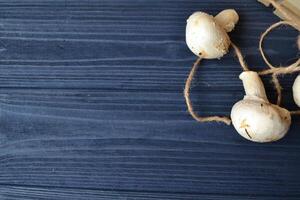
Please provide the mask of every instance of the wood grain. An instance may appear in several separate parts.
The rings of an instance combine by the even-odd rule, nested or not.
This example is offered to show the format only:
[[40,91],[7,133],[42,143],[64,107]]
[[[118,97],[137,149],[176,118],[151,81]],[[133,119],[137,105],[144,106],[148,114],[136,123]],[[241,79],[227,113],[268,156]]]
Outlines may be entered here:
[[[215,14],[224,8],[236,8],[241,19],[236,29],[231,35],[232,39],[242,50],[251,69],[263,69],[264,65],[258,51],[258,37],[272,23],[278,20],[269,9],[254,1],[246,0],[208,0],[204,1],[192,0],[159,1],[133,0],[75,0],[71,1],[47,0],[16,0],[6,1],[0,0],[0,7],[0,192],[0,198],[5,199],[229,199],[300,199],[300,134],[300,120],[296,117],[287,137],[278,142],[270,144],[251,143],[241,138],[232,127],[214,123],[202,124],[195,122],[187,113],[183,95],[184,82],[195,58],[184,43],[185,20],[193,11],[202,10]],[[196,110],[204,115],[215,114],[228,115],[233,104],[243,97],[242,83],[238,78],[241,69],[232,52],[220,60],[204,61],[193,84],[192,97]],[[266,51],[275,63],[284,64],[297,56],[295,41],[297,33],[289,28],[282,28],[269,36],[266,42]],[[291,96],[291,85],[295,76],[281,77],[284,88],[284,105],[291,109],[296,109]],[[267,76],[265,81],[269,96],[274,99],[274,92]]]

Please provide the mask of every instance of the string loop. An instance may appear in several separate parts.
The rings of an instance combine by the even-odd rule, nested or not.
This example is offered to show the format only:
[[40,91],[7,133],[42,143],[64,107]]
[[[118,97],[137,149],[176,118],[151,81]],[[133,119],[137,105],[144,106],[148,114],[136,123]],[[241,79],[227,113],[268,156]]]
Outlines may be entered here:
[[[214,116],[202,117],[200,116],[194,111],[192,101],[191,103],[190,94],[190,90],[192,81],[195,74],[199,66],[199,64],[203,57],[199,56],[193,65],[185,84],[184,93],[184,95],[186,102],[189,114],[197,121],[200,122],[213,122],[213,121],[217,122],[221,122],[226,124],[229,125],[231,124],[231,120],[229,117],[223,116]],[[245,61],[239,48],[233,43],[231,43],[232,47],[233,47],[243,71],[249,71],[249,69]]]
[[202,57],[198,57],[191,70],[185,84],[184,95],[186,102],[188,110],[188,111],[195,120],[199,122],[211,122],[213,121],[218,122],[222,122],[228,125],[232,124],[231,123],[231,120],[227,117],[214,116],[202,117],[195,113],[190,97],[190,90],[192,81],[195,74],[198,68],[199,64],[202,59]]
[[[266,35],[272,30],[277,27],[281,25],[289,25],[296,29],[299,28],[294,23],[287,21],[282,21],[275,23],[268,28],[261,36],[259,43],[259,50],[261,54],[264,61],[269,68],[265,70],[258,72],[259,75],[267,75],[272,74],[272,81],[276,90],[277,94],[277,105],[280,105],[282,100],[282,88],[280,83],[278,79],[278,75],[282,75],[287,74],[298,72],[300,71],[300,58],[294,63],[288,66],[284,67],[278,67],[274,66],[270,63],[266,57],[262,47],[263,42]],[[213,121],[218,122],[222,122],[228,125],[232,124],[231,123],[231,118],[224,116],[214,116],[202,117],[195,113],[190,97],[190,90],[192,81],[195,74],[198,68],[199,64],[203,57],[198,57],[191,70],[185,84],[184,95],[187,105],[188,111],[195,120],[199,122],[211,122]],[[239,48],[232,42],[231,43],[243,71],[249,71],[249,68],[244,60],[243,56]],[[300,111],[291,111],[291,115],[299,115]]]
[[271,31],[277,27],[283,25],[289,25],[296,29],[298,29],[297,28],[294,23],[292,23],[288,21],[281,21],[271,25],[261,36],[259,43],[259,50],[265,63],[270,68],[259,72],[259,75],[265,75],[272,74],[272,81],[274,85],[274,87],[277,93],[277,105],[280,105],[282,101],[282,88],[278,78],[279,75],[291,74],[292,73],[299,72],[300,70],[300,66],[299,68],[300,62],[300,58],[295,62],[292,64],[288,66],[282,67],[274,66],[270,63],[266,57],[262,47],[265,36]]

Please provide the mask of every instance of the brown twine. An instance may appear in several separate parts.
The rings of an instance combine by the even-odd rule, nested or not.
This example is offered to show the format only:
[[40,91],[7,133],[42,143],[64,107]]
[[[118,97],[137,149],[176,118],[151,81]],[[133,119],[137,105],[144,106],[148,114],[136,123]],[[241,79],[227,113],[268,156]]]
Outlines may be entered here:
[[[261,36],[259,44],[259,49],[263,59],[270,69],[259,72],[260,75],[272,74],[272,81],[276,90],[277,94],[277,105],[281,105],[282,95],[282,88],[277,76],[283,74],[287,74],[296,72],[300,72],[300,58],[296,62],[289,66],[283,67],[276,67],[271,64],[266,57],[262,47],[262,44],[265,37],[270,31],[279,26],[284,24],[289,25],[300,31],[300,19],[296,16],[284,8],[279,4],[273,0],[268,0],[276,9],[280,11],[287,21],[281,21],[274,24],[269,27]],[[222,122],[228,125],[231,123],[231,119],[228,117],[213,116],[203,117],[200,116],[194,112],[192,103],[190,97],[190,89],[193,78],[198,68],[199,64],[203,57],[198,57],[191,70],[185,84],[184,95],[188,109],[188,111],[195,120],[199,122],[210,122],[214,121],[218,122]],[[238,58],[239,63],[244,71],[249,71],[249,68],[246,63],[239,48],[233,43],[231,43],[232,47],[233,47]],[[293,115],[299,115],[300,111],[291,111],[290,113]],[[299,36],[298,41],[298,47],[300,42]]]
[[263,59],[270,69],[262,71],[258,74],[263,75],[272,74],[272,81],[276,90],[277,94],[277,105],[280,105],[282,97],[282,88],[280,84],[277,76],[281,74],[287,74],[291,73],[298,72],[300,71],[299,64],[300,64],[300,60],[299,58],[296,62],[289,66],[283,67],[274,67],[267,59],[263,51],[262,46],[263,40],[266,35],[272,30],[277,27],[281,25],[289,25],[296,29],[300,30],[300,18],[296,15],[291,12],[279,3],[273,0],[268,0],[273,6],[275,8],[282,14],[287,21],[282,21],[275,23],[268,28],[262,35],[260,39],[259,45],[259,49]]
[[232,47],[233,47],[238,58],[239,62],[241,66],[244,71],[249,71],[249,68],[244,60],[243,56],[239,48],[232,42],[231,43]]
[[[188,110],[188,111],[190,114],[196,121],[201,122],[214,122],[212,121],[218,122],[222,122],[228,125],[232,124],[231,123],[231,119],[229,117],[223,116],[214,116],[202,117],[195,113],[190,97],[190,90],[192,81],[195,74],[198,68],[199,64],[202,59],[202,57],[198,57],[196,61],[193,65],[185,84],[184,95],[186,102]],[[241,52],[239,48],[233,43],[231,43],[232,47],[233,47],[238,58],[239,62],[241,66],[244,71],[248,71],[249,69],[246,63],[245,62]]]
[[[271,69],[269,70],[260,72],[260,75],[272,74],[276,72],[276,74],[284,74],[296,72],[293,70],[300,70],[296,68],[298,67],[299,64],[300,60],[299,58],[296,62],[289,66],[285,67],[276,67],[271,64],[266,57],[262,47],[263,42],[266,35],[271,31],[277,27],[281,25],[289,25],[293,27],[293,28],[297,28],[293,24],[287,21],[281,21],[271,25],[261,36],[259,43],[259,50],[262,56],[264,61],[268,66]],[[295,68],[297,69],[294,69]]]
[[272,74],[272,81],[274,85],[275,91],[276,89],[277,97],[277,102],[276,100],[277,105],[280,105],[282,101],[282,88],[277,76],[275,75],[277,74]]
[[190,90],[192,81],[195,74],[198,68],[199,64],[202,59],[202,57],[198,57],[191,70],[185,84],[184,95],[186,102],[188,110],[188,111],[195,120],[199,122],[214,122],[212,121],[218,122],[222,122],[228,125],[232,124],[230,118],[226,117],[214,116],[202,117],[195,113],[190,97]]
[[280,83],[278,79],[278,75],[290,74],[295,72],[299,72],[300,70],[299,63],[300,65],[300,59],[299,59],[294,63],[288,66],[284,67],[276,67],[271,64],[266,57],[262,47],[263,42],[266,35],[272,30],[281,25],[289,25],[295,28],[296,28],[294,24],[290,22],[286,21],[282,21],[275,23],[268,28],[261,36],[259,43],[259,50],[265,63],[267,64],[270,69],[269,69],[259,72],[260,75],[265,75],[272,74],[272,81],[274,85],[274,87],[277,93],[277,105],[280,105],[282,101],[282,88]]
[[297,72],[299,72],[300,70],[300,59],[297,60],[297,61],[289,66],[285,67],[281,67],[269,69],[263,70],[265,71],[261,71],[260,70],[259,75],[265,75],[274,74],[278,75],[285,74],[291,74]]

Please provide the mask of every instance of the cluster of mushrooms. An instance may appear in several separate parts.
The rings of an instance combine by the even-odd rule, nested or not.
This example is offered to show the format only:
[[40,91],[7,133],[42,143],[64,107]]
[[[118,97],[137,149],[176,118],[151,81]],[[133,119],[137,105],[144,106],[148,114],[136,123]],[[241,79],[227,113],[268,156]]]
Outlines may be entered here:
[[[258,73],[250,70],[244,70],[239,77],[242,80],[245,92],[245,95],[243,99],[234,104],[231,111],[231,122],[238,133],[246,139],[256,142],[270,142],[278,140],[285,136],[289,129],[291,124],[291,112],[286,109],[272,103],[268,100],[264,86]],[[239,17],[236,11],[232,9],[228,9],[221,12],[215,16],[213,16],[203,12],[195,12],[188,18],[186,28],[186,42],[188,47],[195,55],[204,59],[219,59],[227,53],[231,44],[233,45],[227,33],[232,31],[239,19]],[[300,108],[300,75],[298,75],[293,86],[293,95],[296,103]]]

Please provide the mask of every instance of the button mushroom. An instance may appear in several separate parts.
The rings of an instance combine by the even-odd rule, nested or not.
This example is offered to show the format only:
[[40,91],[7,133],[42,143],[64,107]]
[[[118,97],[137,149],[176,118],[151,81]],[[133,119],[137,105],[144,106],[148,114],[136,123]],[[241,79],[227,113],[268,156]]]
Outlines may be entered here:
[[291,122],[291,116],[289,111],[276,105],[270,103],[267,98],[264,86],[257,72],[250,71],[246,71],[240,74],[240,79],[242,80],[246,95],[245,94],[244,99],[236,103],[233,107],[231,113],[231,117],[233,125],[239,134],[245,138],[252,141],[259,142],[270,142],[275,141],[280,139],[288,132]]
[[295,103],[300,107],[300,76],[299,74],[295,81],[293,85],[293,95]]
[[232,31],[239,18],[237,13],[233,9],[229,9],[221,12],[215,17],[203,12],[196,12],[191,15],[187,20],[186,33],[186,42],[190,50],[196,55],[206,59],[211,59],[220,58],[228,52],[229,47],[231,43],[230,39],[227,33],[228,32]]

